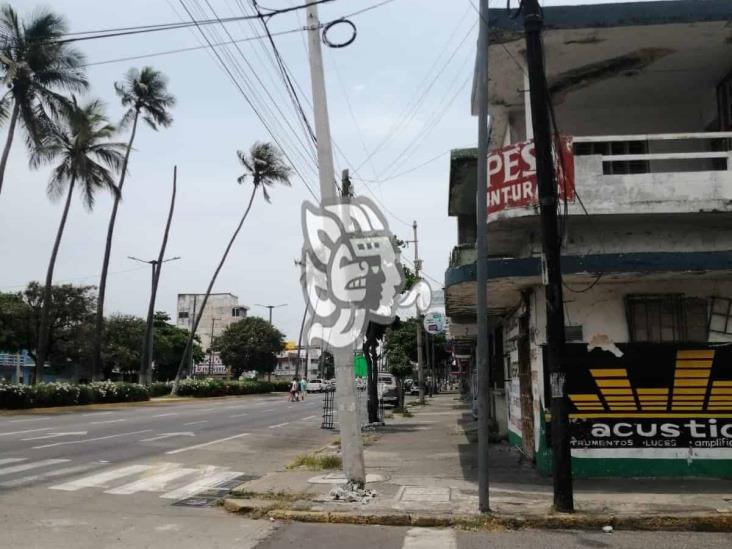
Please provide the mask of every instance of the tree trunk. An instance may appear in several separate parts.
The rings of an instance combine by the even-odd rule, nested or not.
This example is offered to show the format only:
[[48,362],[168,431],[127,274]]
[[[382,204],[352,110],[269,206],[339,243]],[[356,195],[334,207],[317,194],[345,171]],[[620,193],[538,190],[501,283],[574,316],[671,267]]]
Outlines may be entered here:
[[125,181],[130,153],[136,133],[139,111],[136,112],[129,141],[123,162],[118,188],[118,192],[115,196],[107,231],[107,236],[98,292],[97,307],[95,322],[95,332],[93,348],[92,379],[96,381],[103,370],[102,356],[101,352],[104,332],[104,307],[107,279],[113,236],[118,208],[121,198],[121,194]]
[[50,312],[51,306],[53,273],[57,256],[68,215],[75,183],[75,179],[72,178],[70,182],[66,201],[54,244],[46,275],[43,297],[41,316],[41,322],[39,330],[37,348],[37,354],[34,380],[34,384],[42,382],[43,376],[43,369],[48,353]]
[[255,184],[247,207],[235,231],[230,239],[222,257],[211,279],[199,311],[195,316],[187,342],[186,347],[183,353],[171,391],[171,395],[176,395],[178,390],[178,386],[184,370],[188,353],[192,353],[193,345],[193,340],[204,311],[206,304],[220,271],[226,260],[231,248],[239,233],[250,211],[259,185]]
[[4,180],[4,176],[16,126],[19,113],[19,108],[17,102],[14,102],[13,108],[8,129],[8,133],[0,162],[0,193],[1,193]]
[[139,381],[142,384],[150,384],[152,380],[152,362],[153,348],[154,326],[154,312],[158,285],[165,253],[172,219],[174,211],[177,188],[177,167],[174,167],[173,180],[173,188],[170,206],[165,228],[164,235],[154,272],[146,326],[145,341],[143,352],[143,362],[141,365]]

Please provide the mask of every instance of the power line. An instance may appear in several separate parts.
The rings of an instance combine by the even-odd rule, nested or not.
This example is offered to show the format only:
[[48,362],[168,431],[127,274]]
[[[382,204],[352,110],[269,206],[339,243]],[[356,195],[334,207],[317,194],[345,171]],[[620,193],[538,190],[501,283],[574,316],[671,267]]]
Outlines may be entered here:
[[67,43],[140,34],[145,33],[173,30],[195,26],[197,28],[208,25],[254,19],[267,20],[275,16],[284,14],[306,8],[310,6],[332,2],[336,0],[313,0],[313,1],[295,6],[273,10],[268,10],[268,13],[228,18],[223,20],[215,19],[198,20],[190,23],[184,22],[137,26],[105,29],[92,31],[83,31],[64,34],[71,37],[48,41],[54,43]]
[[[255,106],[252,100],[242,87],[219,53],[201,28],[197,26],[200,33],[218,60],[221,66],[229,77],[234,85],[258,118],[272,138],[278,146],[302,181],[312,196],[317,200],[317,196],[309,185],[306,180],[293,161],[263,116]],[[194,16],[182,0],[178,0],[194,24],[196,20]]]
[[403,176],[413,172],[429,164],[434,162],[439,159],[441,159],[444,155],[449,154],[452,150],[446,150],[431,158],[421,163],[404,170],[400,172],[385,178],[381,179],[368,180],[364,179],[356,178],[362,181],[367,181],[373,183],[381,183],[395,179]]

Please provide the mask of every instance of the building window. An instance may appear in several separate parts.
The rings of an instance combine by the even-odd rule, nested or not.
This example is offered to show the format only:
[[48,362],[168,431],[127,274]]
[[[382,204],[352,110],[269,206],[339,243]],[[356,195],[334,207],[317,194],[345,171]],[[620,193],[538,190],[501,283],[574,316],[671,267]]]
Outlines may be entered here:
[[692,298],[686,297],[682,294],[655,294],[651,295],[632,295],[626,296],[626,310],[630,341],[635,342],[661,343],[668,342],[706,342],[708,338],[707,333],[707,300],[700,298]]
[[732,299],[716,296],[711,298],[711,302],[709,324],[709,331],[715,333],[726,335],[732,335]]
[[178,313],[178,318],[181,319],[188,319],[189,317],[189,313],[185,311],[182,311]]

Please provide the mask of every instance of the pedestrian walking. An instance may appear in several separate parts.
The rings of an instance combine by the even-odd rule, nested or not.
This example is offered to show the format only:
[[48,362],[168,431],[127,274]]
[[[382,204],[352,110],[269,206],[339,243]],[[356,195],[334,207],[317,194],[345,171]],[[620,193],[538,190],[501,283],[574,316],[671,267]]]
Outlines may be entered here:
[[300,396],[301,400],[305,401],[305,396],[307,393],[307,381],[304,377],[300,381]]
[[290,387],[290,397],[289,401],[291,402],[295,402],[297,400],[299,388],[299,383],[297,377],[294,377]]

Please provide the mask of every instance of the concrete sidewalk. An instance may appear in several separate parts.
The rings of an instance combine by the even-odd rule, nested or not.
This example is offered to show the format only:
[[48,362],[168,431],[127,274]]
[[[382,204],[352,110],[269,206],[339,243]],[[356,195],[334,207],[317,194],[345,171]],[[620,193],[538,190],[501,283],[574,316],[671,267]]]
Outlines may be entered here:
[[[412,406],[413,417],[404,417],[398,414],[387,420],[387,425],[368,435],[365,455],[369,481],[367,487],[376,491],[378,495],[366,503],[346,503],[329,501],[328,492],[342,479],[340,474],[296,470],[275,472],[240,486],[226,505],[229,510],[282,516],[307,520],[357,522],[405,523],[413,523],[412,517],[431,518],[438,523],[449,523],[457,517],[468,522],[482,517],[477,511],[477,470],[475,424],[468,408],[452,393],[429,398],[427,406]],[[634,524],[640,520],[670,527],[732,530],[732,481],[726,480],[629,479],[579,480],[575,482],[576,515],[568,518],[553,513],[551,480],[541,477],[517,450],[504,443],[490,445],[490,490],[492,517],[517,524],[528,520],[534,526],[551,517],[554,523],[589,521],[593,524]],[[325,453],[337,451],[337,446],[320,450]]]

